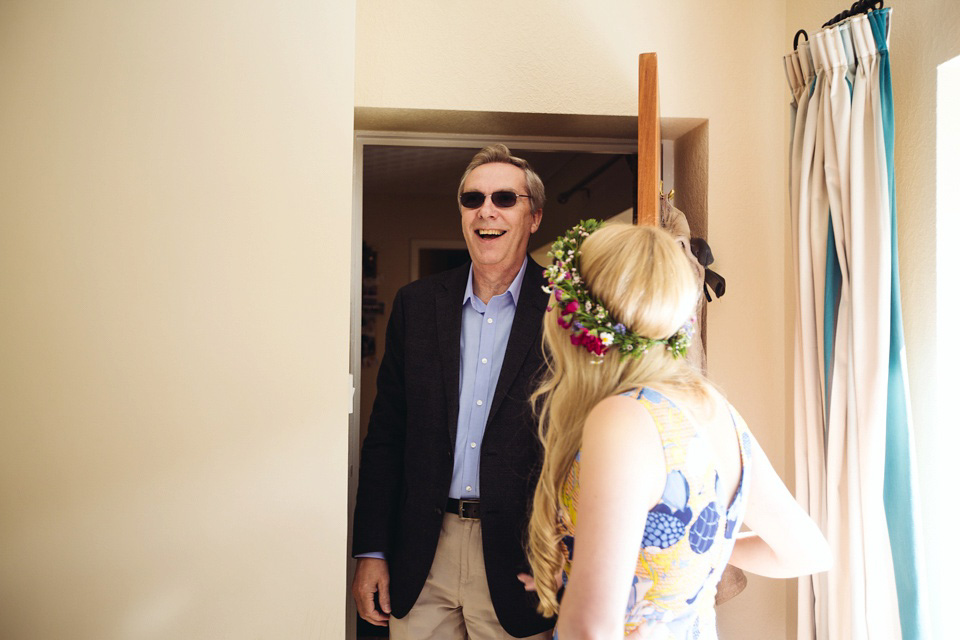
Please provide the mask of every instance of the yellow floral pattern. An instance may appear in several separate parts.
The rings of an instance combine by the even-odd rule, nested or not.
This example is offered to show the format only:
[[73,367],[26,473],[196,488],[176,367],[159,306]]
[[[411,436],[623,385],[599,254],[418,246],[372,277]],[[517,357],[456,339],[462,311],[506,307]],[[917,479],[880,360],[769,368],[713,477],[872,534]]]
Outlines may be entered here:
[[[728,407],[739,439],[742,468],[739,486],[729,507],[717,500],[722,493],[714,457],[707,438],[698,432],[696,424],[671,400],[650,388],[623,394],[636,398],[652,416],[660,434],[667,467],[665,488],[659,503],[649,511],[633,582],[625,613],[625,636],[643,624],[665,622],[671,639],[706,640],[717,638],[714,605],[717,585],[730,556],[741,523],[748,487],[751,437],[745,423],[733,408]],[[572,567],[579,491],[579,453],[574,461],[560,496],[561,507],[558,514],[562,535],[561,546],[564,554],[563,579],[565,583]]]

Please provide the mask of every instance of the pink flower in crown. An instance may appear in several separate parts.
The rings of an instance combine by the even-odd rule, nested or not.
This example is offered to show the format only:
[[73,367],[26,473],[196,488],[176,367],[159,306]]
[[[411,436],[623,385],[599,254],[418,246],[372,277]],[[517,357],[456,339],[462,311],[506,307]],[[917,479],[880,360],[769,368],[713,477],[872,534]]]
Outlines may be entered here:
[[590,333],[586,333],[583,339],[582,343],[588,350],[596,355],[601,356],[604,354],[607,349],[603,344],[599,337]]
[[570,335],[571,344],[575,346],[582,346],[595,355],[602,356],[606,352],[607,348],[598,336],[592,334],[586,331],[582,331]]
[[589,334],[586,334],[583,339],[582,344],[586,349],[592,353],[596,353],[596,344],[595,337]]
[[557,319],[558,323],[565,329],[569,329],[571,327],[573,320],[573,315],[579,308],[579,302],[575,300],[570,300],[563,308]]
[[562,300],[562,291],[559,289],[554,289],[554,294],[556,298],[558,301]]

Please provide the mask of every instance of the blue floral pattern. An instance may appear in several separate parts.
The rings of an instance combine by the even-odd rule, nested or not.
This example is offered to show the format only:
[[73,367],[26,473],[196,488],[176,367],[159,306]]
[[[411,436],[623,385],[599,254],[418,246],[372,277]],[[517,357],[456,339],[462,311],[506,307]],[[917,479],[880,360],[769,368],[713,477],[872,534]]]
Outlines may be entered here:
[[[650,413],[660,433],[667,469],[664,490],[657,505],[648,512],[635,574],[629,594],[625,616],[625,635],[647,623],[665,622],[670,638],[716,639],[716,623],[713,605],[722,570],[729,559],[737,532],[742,522],[751,462],[751,439],[745,424],[731,406],[730,413],[740,443],[741,471],[738,487],[728,507],[717,497],[726,494],[721,488],[714,455],[707,439],[676,404],[655,390],[644,389],[624,394],[636,398]],[[565,584],[572,564],[579,488],[579,458],[578,454],[561,493],[560,525],[563,533],[561,543],[565,556],[563,579]]]
[[665,489],[661,501],[648,514],[642,545],[646,547],[650,546],[664,549],[677,543],[683,536],[692,518],[692,512],[688,505],[689,497],[689,485],[681,472],[676,470],[670,472],[667,476]]

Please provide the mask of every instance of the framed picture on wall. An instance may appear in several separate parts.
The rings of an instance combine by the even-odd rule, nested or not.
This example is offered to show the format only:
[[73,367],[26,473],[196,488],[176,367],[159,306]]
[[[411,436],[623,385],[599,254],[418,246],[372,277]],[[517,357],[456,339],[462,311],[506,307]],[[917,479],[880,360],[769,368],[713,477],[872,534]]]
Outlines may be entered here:
[[457,267],[469,261],[470,259],[465,240],[411,240],[410,273],[411,281]]

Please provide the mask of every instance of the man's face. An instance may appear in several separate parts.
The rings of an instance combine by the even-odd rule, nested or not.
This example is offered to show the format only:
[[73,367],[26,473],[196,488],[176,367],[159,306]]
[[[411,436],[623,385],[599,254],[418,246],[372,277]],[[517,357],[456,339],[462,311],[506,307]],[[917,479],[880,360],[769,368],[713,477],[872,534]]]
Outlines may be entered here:
[[[530,235],[539,227],[542,211],[531,212],[531,198],[518,198],[514,206],[507,208],[499,208],[494,205],[490,197],[486,197],[482,206],[471,210],[460,205],[462,229],[472,261],[479,265],[498,265],[506,268],[521,264],[526,253]],[[488,195],[498,191],[509,191],[521,195],[528,195],[524,171],[518,167],[504,163],[488,163],[475,168],[467,177],[464,183],[464,193],[473,191]]]

